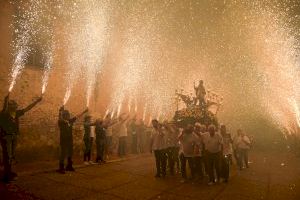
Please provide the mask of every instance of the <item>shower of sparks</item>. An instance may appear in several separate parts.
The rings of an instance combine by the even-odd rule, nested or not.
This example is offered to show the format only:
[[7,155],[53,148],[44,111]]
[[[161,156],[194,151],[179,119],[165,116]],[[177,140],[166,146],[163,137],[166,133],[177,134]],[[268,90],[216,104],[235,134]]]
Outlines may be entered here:
[[137,100],[135,98],[135,109],[134,110],[136,114],[138,110]]
[[128,113],[132,112],[131,111],[131,98],[129,98],[128,103]]
[[53,61],[52,53],[49,52],[47,56],[46,62],[45,65],[45,69],[42,80],[42,94],[44,94],[48,83],[49,76],[51,69]]
[[65,94],[63,102],[63,106],[64,104],[65,106],[68,101],[71,95],[71,89],[72,88],[68,87]]
[[[14,15],[14,22],[13,26],[16,27],[14,31],[16,36],[12,43],[14,60],[11,73],[11,80],[9,88],[9,92],[11,92],[15,84],[18,77],[22,72],[25,66],[28,57],[31,51],[30,47],[32,40],[36,34],[39,30],[36,25],[39,19],[40,19],[41,11],[42,0],[30,0],[23,6],[18,6],[17,4],[17,9],[18,15]],[[17,2],[12,1],[12,4],[15,4]]]
[[[255,126],[258,119],[264,119],[278,128],[292,133],[296,124],[299,128],[300,75],[299,44],[299,16],[291,12],[300,4],[298,0],[274,0],[264,1],[256,0],[226,1],[183,1],[175,0],[153,1],[119,1],[115,4],[108,0],[95,0],[85,1],[81,0],[67,1],[54,0],[52,4],[45,0],[29,0],[25,7],[20,7],[21,18],[15,18],[15,31],[16,37],[13,43],[14,56],[9,91],[11,91],[23,69],[31,50],[31,44],[39,40],[40,35],[46,35],[49,41],[60,37],[60,42],[55,43],[55,48],[47,48],[48,42],[42,47],[45,58],[42,93],[44,93],[47,85],[52,65],[56,61],[54,56],[61,53],[56,49],[63,49],[62,63],[65,67],[65,95],[63,101],[64,106],[74,91],[86,94],[86,104],[89,108],[97,83],[106,80],[101,76],[109,68],[114,68],[106,75],[112,84],[101,84],[99,93],[102,98],[101,89],[109,90],[108,97],[104,102],[107,114],[111,109],[112,116],[119,116],[122,111],[134,112],[145,121],[149,115],[149,125],[153,117],[159,120],[172,118],[176,107],[174,91],[183,88],[183,94],[193,93],[193,81],[203,80],[206,88],[210,88],[222,97],[222,105],[219,119],[224,123],[243,125],[250,127]],[[85,91],[75,91],[74,86],[79,80],[84,80]],[[59,33],[53,33],[48,18],[55,22]],[[51,5],[56,9],[44,9]],[[137,105],[145,105],[143,109]],[[55,38],[53,34],[60,35]]]
[[111,116],[112,120],[115,114],[115,109],[116,108],[112,109]]
[[146,117],[147,108],[147,104],[145,104],[143,111],[143,115],[142,120],[145,121]]
[[109,109],[107,109],[103,118],[104,119],[108,116],[109,112]]
[[99,73],[101,69],[103,61],[106,46],[107,46],[106,42],[108,39],[108,19],[106,11],[107,11],[106,5],[104,3],[106,2],[100,2],[97,0],[87,2],[84,6],[87,10],[83,24],[85,25],[83,28],[83,34],[82,38],[85,38],[84,43],[85,49],[83,57],[85,61],[86,72],[87,92],[86,99],[87,97],[87,106],[89,106],[90,97],[95,86],[97,73]]
[[294,110],[295,115],[298,128],[300,128],[300,109],[295,99],[294,100],[293,98],[292,103]]
[[29,51],[25,46],[25,49],[19,49],[19,50],[15,59],[12,70],[11,77],[11,82],[9,88],[9,92],[11,92],[16,82],[18,75],[20,75],[24,67],[25,61],[24,59],[28,56],[28,51]]
[[117,117],[119,117],[121,112],[122,107],[122,103],[120,103],[117,110]]

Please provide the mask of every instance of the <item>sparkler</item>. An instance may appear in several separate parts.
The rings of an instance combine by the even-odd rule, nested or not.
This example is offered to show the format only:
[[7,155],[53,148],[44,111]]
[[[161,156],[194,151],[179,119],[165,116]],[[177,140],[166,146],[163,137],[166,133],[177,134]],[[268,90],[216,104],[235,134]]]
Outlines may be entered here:
[[64,104],[65,106],[68,101],[71,95],[71,89],[72,88],[68,87],[65,94],[63,102],[63,106]]
[[42,0],[30,0],[26,3],[28,3],[28,8],[18,5],[18,2],[12,2],[16,3],[20,16],[14,15],[14,24],[17,28],[15,30],[16,35],[15,39],[12,43],[14,52],[14,61],[11,73],[11,80],[9,88],[10,93],[14,87],[16,83],[17,78],[22,72],[24,68],[27,59],[31,50],[30,45],[32,40],[40,29],[36,25],[39,19],[40,19]]
[[292,102],[294,110],[296,117],[296,121],[299,129],[300,127],[300,110],[298,105],[295,99],[293,99]]
[[137,100],[135,98],[135,113],[137,113],[138,106],[137,105]]
[[143,119],[142,117],[143,121],[145,121],[147,108],[147,104],[146,103],[144,108],[143,115]]
[[132,112],[131,111],[131,98],[129,98],[128,103],[128,113]]
[[121,110],[122,106],[122,103],[120,103],[117,110],[117,117],[121,116],[120,115]]
[[9,88],[9,92],[11,92],[16,82],[17,77],[20,75],[24,67],[25,59],[28,55],[28,50],[27,48],[24,48],[20,49],[16,57],[15,61],[13,65],[11,76],[11,82]]
[[45,69],[42,80],[42,94],[44,94],[48,83],[49,76],[52,66],[53,60],[52,51],[51,51],[47,53],[46,58]]

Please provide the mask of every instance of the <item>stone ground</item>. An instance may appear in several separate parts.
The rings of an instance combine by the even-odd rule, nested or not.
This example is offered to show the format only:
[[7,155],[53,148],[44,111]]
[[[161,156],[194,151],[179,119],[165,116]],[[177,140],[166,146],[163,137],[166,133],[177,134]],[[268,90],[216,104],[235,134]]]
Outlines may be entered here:
[[62,175],[55,173],[53,169],[46,170],[26,171],[19,170],[19,177],[17,181],[7,185],[0,184],[0,199],[98,199],[103,200],[107,199],[111,200],[116,199],[157,199],[162,200],[167,199],[171,200],[182,199],[230,199],[251,200],[266,199],[275,200],[279,199],[286,200],[300,199],[300,158],[288,153],[262,153],[254,152],[250,154],[251,159],[250,168],[242,171],[238,171],[233,167],[229,184],[222,183],[207,187],[206,183],[191,183],[193,182],[181,183],[179,174],[173,177],[169,176],[163,179],[158,179],[154,178],[155,171],[153,155],[144,155],[136,157],[130,157],[124,160],[115,161],[104,165],[78,166],[75,172]]

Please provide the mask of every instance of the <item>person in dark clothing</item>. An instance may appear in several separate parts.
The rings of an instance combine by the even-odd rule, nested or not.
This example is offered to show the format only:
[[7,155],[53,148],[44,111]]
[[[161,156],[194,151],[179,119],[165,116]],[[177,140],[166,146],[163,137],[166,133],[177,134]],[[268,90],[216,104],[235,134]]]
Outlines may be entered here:
[[96,143],[97,153],[96,162],[100,164],[102,163],[100,162],[104,163],[106,162],[104,158],[104,153],[106,146],[106,133],[103,121],[98,119],[96,122],[95,132],[96,134]]
[[17,176],[17,174],[11,171],[11,168],[12,162],[15,158],[15,153],[17,142],[17,138],[19,134],[19,118],[23,116],[24,114],[30,110],[38,103],[42,100],[42,96],[37,99],[32,103],[25,108],[23,109],[18,109],[18,104],[13,100],[9,100],[10,93],[5,98],[3,108],[0,114],[0,139],[2,148],[4,168],[4,175],[3,179],[6,183],[13,179]]
[[84,154],[84,160],[85,164],[89,164],[87,163],[90,162],[93,139],[91,136],[91,126],[96,126],[94,125],[96,124],[91,122],[91,117],[90,115],[86,115],[84,119],[84,135],[83,140],[85,145]]
[[74,171],[72,159],[73,153],[73,126],[76,120],[83,115],[89,111],[87,109],[80,114],[72,118],[71,119],[70,114],[68,110],[65,110],[64,106],[62,106],[59,111],[59,118],[58,123],[60,131],[60,151],[59,164],[59,168],[56,172],[63,174],[65,173],[64,162],[65,158],[67,158],[67,162],[66,171]]

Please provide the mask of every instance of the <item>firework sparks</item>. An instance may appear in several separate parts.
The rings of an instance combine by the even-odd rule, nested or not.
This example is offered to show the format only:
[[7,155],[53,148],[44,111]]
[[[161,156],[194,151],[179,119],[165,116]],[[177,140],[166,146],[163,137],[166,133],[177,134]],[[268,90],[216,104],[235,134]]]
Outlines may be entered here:
[[34,1],[36,0],[30,0],[27,6],[18,6],[18,2],[12,2],[16,4],[18,9],[19,15],[15,15],[14,18],[15,33],[16,35],[15,39],[12,43],[14,54],[14,60],[12,69],[11,74],[11,82],[9,88],[10,93],[14,87],[16,83],[17,78],[22,72],[26,63],[26,61],[31,51],[30,45],[33,39],[36,35],[39,29],[35,26],[40,18],[42,1],[40,0]]
[[47,53],[46,58],[45,69],[42,79],[42,94],[44,94],[45,93],[48,82],[49,76],[52,66],[53,60],[52,51],[51,51]]

